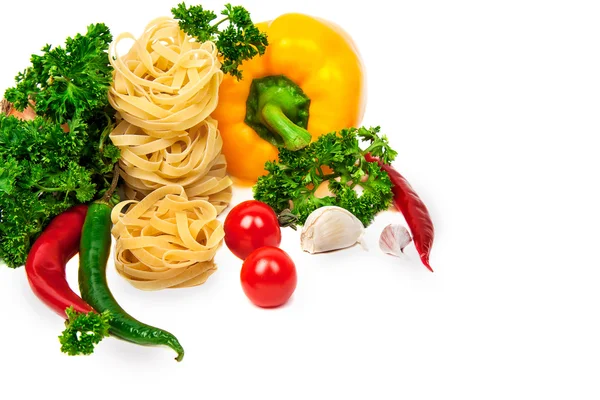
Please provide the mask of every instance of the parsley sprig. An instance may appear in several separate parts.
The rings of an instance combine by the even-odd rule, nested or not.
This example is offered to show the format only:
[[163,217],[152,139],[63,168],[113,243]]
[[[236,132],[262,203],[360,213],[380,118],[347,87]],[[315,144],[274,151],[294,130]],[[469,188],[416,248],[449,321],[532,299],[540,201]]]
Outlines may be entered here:
[[62,352],[72,356],[79,355],[89,355],[93,353],[95,346],[104,338],[109,336],[109,323],[112,318],[111,314],[107,310],[100,314],[93,311],[86,313],[77,312],[72,306],[65,310],[67,317],[65,324],[65,329],[59,337]]
[[[108,92],[112,79],[112,68],[109,62],[108,47],[113,39],[107,26],[101,23],[88,26],[86,33],[67,38],[64,46],[43,46],[41,53],[30,56],[31,65],[16,76],[16,85],[6,91],[5,96],[19,112],[30,106],[37,116],[32,120],[26,121],[0,113],[0,259],[13,268],[22,266],[33,243],[52,218],[74,205],[87,202],[99,195],[109,186],[114,164],[119,160],[119,150],[106,138],[114,125],[114,112],[108,102]],[[12,108],[6,105],[4,112]]]
[[35,54],[31,55],[31,66],[16,76],[16,86],[7,90],[5,96],[18,110],[22,110],[31,105],[37,115],[44,116],[61,124],[77,117],[84,121],[96,116],[98,112],[108,105],[107,91],[112,81],[112,68],[109,63],[107,50],[112,40],[112,36],[107,25],[100,23],[89,26],[86,34],[67,38],[64,47],[47,45],[43,47],[41,55]]
[[[179,20],[179,26],[184,32],[202,42],[210,40],[214,42],[222,59],[222,71],[242,80],[242,73],[239,69],[243,61],[250,59],[257,55],[263,55],[269,43],[266,34],[261,32],[252,22],[250,14],[244,7],[227,4],[221,13],[224,17],[215,23],[211,24],[218,16],[212,11],[206,10],[200,5],[191,6],[187,7],[185,3],[181,3],[171,10],[175,19]],[[223,29],[219,29],[225,21],[229,24]]]
[[[268,174],[259,178],[253,189],[254,199],[267,203],[278,213],[289,210],[298,217],[298,223],[303,224],[310,213],[322,206],[339,206],[351,212],[366,226],[370,224],[377,213],[386,209],[390,206],[393,198],[392,185],[388,174],[380,169],[377,163],[367,162],[364,157],[367,153],[379,158],[385,163],[391,163],[398,153],[391,148],[385,135],[379,135],[380,127],[364,128],[366,127],[344,129],[339,132],[334,132],[324,135],[303,149],[294,152],[281,147],[277,161],[269,161],[264,165]],[[333,196],[317,197],[316,192],[320,185],[327,181]],[[360,145],[363,141],[369,144],[363,149]],[[363,191],[358,191],[359,186]]]

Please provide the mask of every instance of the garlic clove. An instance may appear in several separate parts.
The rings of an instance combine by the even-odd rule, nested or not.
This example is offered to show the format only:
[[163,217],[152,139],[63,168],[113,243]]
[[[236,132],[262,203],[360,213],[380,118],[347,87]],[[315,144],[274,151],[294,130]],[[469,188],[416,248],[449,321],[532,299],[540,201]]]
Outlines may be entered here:
[[410,244],[412,240],[411,236],[407,229],[403,225],[397,224],[390,224],[384,228],[380,236],[379,244],[381,249],[384,253],[393,255],[401,258],[404,254],[404,248]]
[[343,208],[335,206],[325,206],[317,209],[311,213],[305,222],[301,234],[301,246],[303,250],[312,254],[342,249],[352,246],[361,240],[364,233],[364,226],[352,213]]

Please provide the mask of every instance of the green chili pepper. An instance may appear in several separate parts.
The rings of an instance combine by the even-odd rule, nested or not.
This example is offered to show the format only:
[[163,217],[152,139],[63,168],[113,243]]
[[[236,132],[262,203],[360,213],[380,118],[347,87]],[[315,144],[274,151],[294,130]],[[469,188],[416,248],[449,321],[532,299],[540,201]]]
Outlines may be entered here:
[[143,323],[135,319],[130,315],[117,303],[108,286],[106,276],[106,268],[111,246],[111,214],[112,208],[108,201],[106,196],[101,200],[94,201],[89,207],[82,230],[80,249],[79,287],[82,298],[99,313],[108,310],[111,314],[110,328],[109,332],[113,335],[127,341],[142,345],[166,345],[177,352],[176,360],[181,361],[184,355],[184,351],[176,336],[166,331]]

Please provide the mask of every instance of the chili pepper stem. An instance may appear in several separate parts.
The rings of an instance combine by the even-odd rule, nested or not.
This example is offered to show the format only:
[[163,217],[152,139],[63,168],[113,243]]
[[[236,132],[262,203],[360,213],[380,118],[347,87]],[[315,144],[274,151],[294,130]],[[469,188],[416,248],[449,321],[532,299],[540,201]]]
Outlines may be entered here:
[[110,199],[115,191],[118,184],[120,172],[120,168],[119,168],[118,164],[115,164],[113,172],[113,178],[111,184],[111,185],[104,195],[104,196],[98,201],[103,203],[108,204],[110,203]]
[[261,115],[265,122],[270,128],[272,132],[276,132],[283,139],[284,145],[286,148],[293,151],[298,150],[310,144],[311,136],[309,132],[295,124],[286,116],[281,107],[275,104],[269,103],[264,105],[261,111]]

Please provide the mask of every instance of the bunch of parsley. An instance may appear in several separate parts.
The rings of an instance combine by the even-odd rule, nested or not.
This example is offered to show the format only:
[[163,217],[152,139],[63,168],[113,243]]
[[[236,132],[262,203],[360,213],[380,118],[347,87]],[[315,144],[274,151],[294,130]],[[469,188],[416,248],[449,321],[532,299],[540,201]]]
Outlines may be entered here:
[[85,35],[78,34],[67,39],[64,47],[44,46],[41,55],[31,55],[31,66],[16,76],[16,85],[6,91],[5,97],[17,110],[22,111],[29,106],[36,112],[35,120],[24,121],[13,116],[0,115],[0,259],[13,268],[23,265],[31,246],[52,218],[76,204],[89,202],[110,186],[113,168],[119,157],[119,150],[111,144],[108,136],[114,125],[114,112],[108,102],[108,91],[113,78],[107,50],[113,38],[105,24],[89,25]]
[[[324,135],[303,149],[294,152],[280,147],[278,161],[269,161],[264,165],[268,174],[259,178],[253,189],[254,198],[269,205],[278,213],[284,215],[289,211],[297,217],[299,223],[303,224],[311,213],[321,206],[339,206],[351,212],[366,226],[370,224],[377,213],[388,208],[393,200],[392,185],[388,174],[380,169],[377,163],[366,162],[365,157],[367,153],[379,158],[385,163],[391,163],[398,154],[388,144],[387,136],[379,135],[380,127],[368,128],[363,127],[346,129]],[[318,197],[315,193],[321,184],[328,181],[329,189],[333,196]],[[365,149],[360,148],[361,141],[368,144]]]
[[[261,32],[253,23],[250,14],[244,7],[227,4],[221,13],[224,17],[215,23],[211,24],[218,16],[212,11],[206,10],[200,5],[191,6],[187,7],[184,2],[171,9],[173,15],[179,22],[180,29],[201,42],[214,41],[222,61],[222,71],[235,77],[239,80],[243,77],[239,68],[244,60],[249,60],[255,56],[264,54],[268,43],[267,35]],[[220,25],[226,22],[229,22],[224,28]]]
[[86,313],[77,312],[72,306],[65,310],[67,317],[65,324],[65,329],[59,337],[62,352],[72,356],[77,355],[88,355],[93,353],[95,345],[105,338],[110,336],[110,323],[112,316],[108,310],[101,313],[93,311]]

